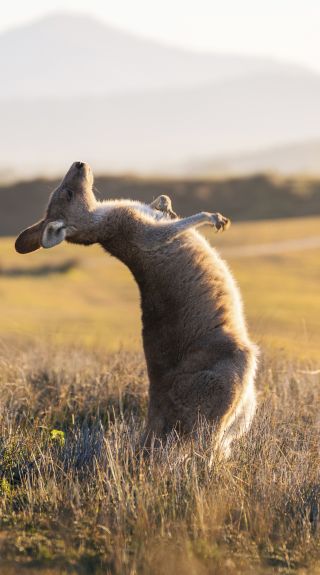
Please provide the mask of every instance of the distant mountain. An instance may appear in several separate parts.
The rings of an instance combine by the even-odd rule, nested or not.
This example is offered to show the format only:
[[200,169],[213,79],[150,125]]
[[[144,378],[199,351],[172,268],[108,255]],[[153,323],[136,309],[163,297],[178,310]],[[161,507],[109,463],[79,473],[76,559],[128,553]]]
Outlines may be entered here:
[[314,77],[302,83],[297,77],[273,76],[246,79],[239,79],[196,89],[119,96],[71,101],[3,102],[0,106],[0,165],[8,168],[16,166],[20,173],[60,173],[75,159],[83,159],[90,162],[97,171],[133,171],[180,172],[204,158],[244,152],[249,149],[270,147],[274,142],[283,143],[316,139],[320,134],[320,79]]
[[255,173],[266,173],[275,172],[283,175],[296,174],[320,175],[320,139],[306,142],[303,142],[269,148],[257,151],[248,152],[237,155],[227,155],[200,161],[192,166],[188,165],[188,174],[197,175],[207,176],[212,175],[243,175]]
[[28,25],[0,34],[0,72],[1,82],[0,99],[59,99],[78,98],[90,96],[103,96],[112,94],[197,86],[203,84],[256,74],[282,73],[302,76],[309,75],[304,69],[271,60],[220,54],[196,53],[163,45],[108,26],[88,16],[67,14],[62,13],[50,16]]
[[61,173],[75,158],[91,162],[95,171],[131,171],[167,173],[178,173],[201,164],[204,159],[245,153],[249,149],[260,149],[293,142],[320,139],[320,77],[301,68],[275,62],[271,60],[187,52],[116,30],[87,17],[59,14],[0,35],[0,174],[32,175]]

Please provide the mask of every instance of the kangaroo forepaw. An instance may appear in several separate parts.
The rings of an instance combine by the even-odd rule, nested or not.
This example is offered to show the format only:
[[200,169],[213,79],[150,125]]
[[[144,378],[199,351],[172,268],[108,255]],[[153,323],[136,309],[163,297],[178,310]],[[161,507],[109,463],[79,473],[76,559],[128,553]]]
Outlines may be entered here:
[[219,213],[210,213],[212,214],[208,214],[210,222],[215,229],[216,232],[221,232],[226,230],[230,227],[231,223],[230,219],[229,219],[225,217]]
[[165,195],[161,195],[153,201],[150,205],[150,207],[157,210],[162,212],[167,215],[172,219],[176,219],[178,217],[176,213],[172,210],[172,202],[169,196]]

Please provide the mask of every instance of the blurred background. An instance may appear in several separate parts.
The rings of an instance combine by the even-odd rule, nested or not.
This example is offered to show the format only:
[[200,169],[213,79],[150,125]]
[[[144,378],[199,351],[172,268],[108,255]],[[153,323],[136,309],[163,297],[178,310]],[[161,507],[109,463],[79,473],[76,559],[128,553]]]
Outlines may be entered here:
[[316,0],[270,0],[267,4],[250,0],[164,0],[160,3],[143,0],[113,0],[13,1],[2,7],[0,27],[0,235],[1,337],[33,338],[41,332],[47,337],[82,341],[111,347],[140,345],[138,295],[128,272],[95,249],[89,251],[67,246],[23,258],[14,254],[12,237],[40,217],[51,191],[74,160],[89,161],[95,173],[97,197],[127,197],[149,202],[162,192],[171,195],[176,212],[184,216],[201,210],[220,211],[234,220],[232,230],[217,240],[209,231],[207,236],[230,263],[242,288],[250,323],[257,341],[303,357],[314,357],[319,347],[317,317],[320,306],[318,293],[320,230],[320,37],[318,33],[320,6]]
[[199,176],[262,171],[275,171],[282,174],[301,173],[319,174],[320,142],[320,41],[317,27],[320,17],[320,4],[315,0],[286,0],[258,3],[253,0],[227,0],[222,3],[215,0],[166,0],[162,2],[81,0],[48,1],[30,0],[29,4],[14,0],[2,9],[0,29],[1,129],[0,169],[3,177],[59,175],[75,157],[84,157],[100,172]]

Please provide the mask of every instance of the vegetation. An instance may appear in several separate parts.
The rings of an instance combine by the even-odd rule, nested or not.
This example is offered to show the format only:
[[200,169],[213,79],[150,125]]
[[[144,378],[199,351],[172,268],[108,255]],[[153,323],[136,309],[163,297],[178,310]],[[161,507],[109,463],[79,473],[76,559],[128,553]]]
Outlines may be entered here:
[[[147,405],[147,378],[139,337],[138,292],[126,269],[94,247],[88,249],[66,246],[24,257],[14,254],[11,238],[0,241],[0,394],[0,575],[42,573],[46,575],[70,574],[161,575],[320,574],[319,503],[319,424],[320,378],[318,358],[319,340],[316,311],[319,307],[319,277],[318,254],[315,249],[301,250],[289,241],[315,237],[319,228],[319,218],[234,225],[226,235],[208,235],[227,257],[243,292],[251,332],[262,349],[257,383],[259,406],[252,430],[234,450],[228,462],[212,458],[210,432],[203,423],[195,440],[182,444],[173,436],[166,445],[145,457],[138,448]],[[271,244],[264,256],[244,251],[244,247],[260,244]],[[273,249],[285,240],[287,248],[283,252]]]
[[[262,174],[244,177],[198,178],[177,178],[173,179],[159,178],[141,178],[133,176],[101,176],[96,179],[96,193],[99,198],[129,198],[149,203],[161,194],[169,195],[173,201],[174,210],[181,216],[189,215],[201,211],[218,211],[236,221],[279,219],[320,215],[320,179],[304,176],[287,178]],[[33,181],[27,181],[0,185],[1,210],[0,215],[0,236],[15,235],[23,228],[40,219],[52,190],[59,184],[59,180],[38,179]]]
[[174,437],[161,451],[154,450],[149,457],[139,456],[139,440],[147,403],[147,379],[141,354],[120,352],[109,355],[71,348],[56,350],[40,344],[35,348],[3,349],[0,372],[1,404],[0,563],[1,573],[14,566],[17,573],[56,573],[169,574],[188,575],[250,573],[305,573],[308,567],[316,574],[320,562],[318,522],[319,504],[319,376],[301,369],[293,363],[263,356],[258,380],[259,408],[252,431],[237,447],[227,462],[216,459],[210,468],[211,443],[208,430],[203,426],[196,441],[181,445]]
[[[2,239],[0,243],[0,337],[16,341],[41,337],[54,343],[74,343],[99,347],[109,351],[117,350],[120,345],[126,349],[137,350],[141,348],[139,298],[136,286],[127,269],[116,260],[108,256],[98,247],[83,248],[64,244],[48,252],[43,250],[27,256],[15,254],[12,239]],[[315,310],[319,304],[319,270],[317,249],[286,251],[262,256],[242,257],[242,246],[265,244],[316,237],[319,229],[320,217],[269,222],[233,224],[227,234],[215,235],[207,228],[205,234],[227,259],[241,287],[251,331],[256,341],[263,344],[264,348],[281,350],[301,359],[316,360],[320,345],[320,337]]]

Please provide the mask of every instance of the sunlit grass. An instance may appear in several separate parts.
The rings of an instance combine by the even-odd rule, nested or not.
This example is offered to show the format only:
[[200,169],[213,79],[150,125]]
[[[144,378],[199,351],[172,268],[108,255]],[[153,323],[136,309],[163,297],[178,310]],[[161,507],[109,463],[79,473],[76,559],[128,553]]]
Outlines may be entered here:
[[[319,252],[313,249],[259,257],[226,256],[243,294],[250,332],[262,349],[257,380],[258,409],[251,432],[235,447],[228,462],[215,459],[213,467],[208,466],[212,454],[209,430],[203,425],[194,441],[181,443],[175,438],[146,458],[141,456],[140,439],[146,416],[148,393],[146,369],[141,349],[139,299],[136,285],[126,268],[96,247],[84,248],[65,245],[23,257],[14,253],[12,239],[0,240],[0,575],[40,574],[152,575],[255,575],[320,573],[319,498],[319,342]],[[227,248],[317,236],[320,219],[237,224],[220,237],[205,229],[205,233],[222,252]],[[64,262],[73,263],[64,270]]]
[[315,573],[320,562],[319,519],[319,375],[303,373],[295,362],[263,355],[257,380],[258,409],[251,432],[235,447],[229,461],[213,458],[213,466],[209,465],[212,453],[209,428],[202,424],[194,441],[180,443],[174,436],[167,444],[145,457],[141,454],[139,443],[145,419],[148,383],[142,354],[124,352],[113,354],[69,346],[58,349],[38,341],[36,346],[11,345],[1,349],[0,372],[1,411],[0,416],[0,573],[25,573],[117,575],[226,575]]
[[[123,265],[106,254],[97,246],[86,248],[64,244],[50,251],[43,250],[27,256],[15,255],[12,239],[2,239],[0,243],[0,309],[1,318],[0,336],[5,339],[13,337],[32,338],[40,336],[53,342],[101,346],[108,350],[116,350],[121,344],[128,349],[140,349],[140,318],[138,290],[130,273]],[[315,359],[320,345],[317,311],[320,307],[319,284],[319,251],[314,249],[267,256],[251,257],[225,256],[241,288],[250,329],[255,340],[268,347],[306,359]],[[226,248],[316,236],[320,227],[320,218],[306,218],[297,220],[234,224],[226,234],[215,236],[208,227],[203,232],[221,252]],[[68,272],[21,276],[22,271],[28,272],[46,266],[59,267],[64,261],[73,261],[74,265]],[[20,275],[14,275],[13,270],[18,270]]]

